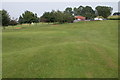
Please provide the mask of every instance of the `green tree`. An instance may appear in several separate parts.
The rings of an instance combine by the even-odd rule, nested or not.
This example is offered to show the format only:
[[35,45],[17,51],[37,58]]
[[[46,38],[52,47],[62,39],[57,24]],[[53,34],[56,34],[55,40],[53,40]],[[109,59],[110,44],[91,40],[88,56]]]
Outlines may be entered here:
[[81,15],[87,18],[88,19],[93,19],[95,16],[95,11],[91,8],[93,7],[87,6],[83,8],[81,12]]
[[98,13],[95,15],[100,16],[104,16],[102,17],[106,18],[111,15],[113,8],[105,6],[98,6],[94,9],[96,9],[96,13]]
[[22,16],[20,15],[18,22],[21,24],[24,23]]
[[62,12],[58,10],[58,12],[57,10],[55,14],[56,16],[56,21],[60,23],[64,22],[63,21],[63,16],[64,18],[63,13],[64,12]]
[[71,14],[72,16],[73,12],[71,7],[67,7],[64,12],[67,13]]
[[47,12],[43,13],[43,14],[40,19],[40,21],[44,22],[48,22],[49,24],[50,20],[50,12]]
[[73,22],[74,18],[75,17],[71,14],[65,12],[57,11],[56,13],[57,17],[56,15],[57,20],[56,18],[57,22],[62,23],[66,23],[66,22],[70,23]]
[[33,21],[34,23],[38,23],[39,21],[39,17],[38,19],[36,12],[34,15],[34,20]]
[[10,16],[6,10],[2,10],[2,25],[4,28],[5,30],[5,26],[8,26],[10,21]]
[[84,8],[83,6],[79,6],[78,9],[78,15],[82,15],[82,13],[81,13]]
[[49,22],[53,22],[53,23],[57,21],[56,18],[56,11],[52,10],[49,15]]
[[24,23],[28,23],[31,24],[32,22],[37,23],[39,22],[39,17],[38,19],[36,12],[34,15],[34,13],[29,11],[25,11],[22,15],[23,16],[20,16],[18,21],[19,21],[20,24]]
[[79,13],[78,8],[74,7],[73,11],[74,15],[74,16],[78,16],[78,11]]
[[76,6],[73,10],[75,16],[82,15],[82,13],[81,13],[84,7],[83,6],[79,6],[77,9]]

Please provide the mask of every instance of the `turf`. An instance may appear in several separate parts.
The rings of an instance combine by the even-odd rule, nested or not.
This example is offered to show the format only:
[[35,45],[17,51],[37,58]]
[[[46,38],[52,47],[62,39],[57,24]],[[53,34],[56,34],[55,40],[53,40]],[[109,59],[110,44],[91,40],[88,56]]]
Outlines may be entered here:
[[[4,30],[3,31],[3,39],[2,37],[3,43],[3,62],[2,67],[3,65],[2,76],[4,78],[114,78],[118,77],[118,21],[114,20],[114,21],[105,20],[107,21],[90,21],[74,23],[58,24],[57,25],[40,23],[39,24],[29,25],[20,25],[13,27],[9,27]],[[23,27],[19,29],[14,28],[17,27]]]

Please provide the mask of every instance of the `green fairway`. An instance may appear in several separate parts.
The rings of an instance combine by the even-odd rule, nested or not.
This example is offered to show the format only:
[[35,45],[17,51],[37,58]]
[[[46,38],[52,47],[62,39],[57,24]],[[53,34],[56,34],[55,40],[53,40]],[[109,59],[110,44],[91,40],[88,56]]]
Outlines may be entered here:
[[57,25],[41,23],[32,25],[19,25],[15,27],[23,27],[19,29],[17,29],[14,27],[9,27],[4,30],[3,31],[2,45],[3,49],[3,55],[2,74],[3,78],[114,78],[118,77],[118,21],[116,20],[112,21],[114,20],[109,21],[105,20],[107,21],[90,21],[74,23],[58,24]]

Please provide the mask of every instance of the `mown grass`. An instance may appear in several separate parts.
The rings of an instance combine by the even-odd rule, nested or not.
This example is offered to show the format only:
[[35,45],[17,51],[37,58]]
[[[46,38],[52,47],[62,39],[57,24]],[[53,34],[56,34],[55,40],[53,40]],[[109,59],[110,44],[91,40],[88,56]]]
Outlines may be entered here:
[[55,25],[49,24],[40,24],[28,26],[24,25],[20,25],[17,27],[22,27],[21,29],[17,29],[9,27],[4,30],[3,31],[3,65],[3,73],[2,71],[3,78],[107,78],[105,77],[110,78],[118,77],[118,21],[113,20],[115,21],[98,21],[82,22],[66,24],[59,24]]

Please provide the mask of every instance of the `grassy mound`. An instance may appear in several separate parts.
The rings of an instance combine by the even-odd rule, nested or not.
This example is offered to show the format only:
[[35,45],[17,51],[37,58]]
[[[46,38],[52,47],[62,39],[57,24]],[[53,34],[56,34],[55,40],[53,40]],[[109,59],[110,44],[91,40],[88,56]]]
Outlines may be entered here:
[[120,16],[114,15],[113,16],[109,16],[108,19],[111,20],[120,20]]

